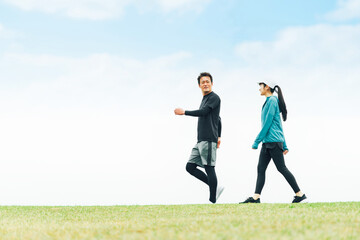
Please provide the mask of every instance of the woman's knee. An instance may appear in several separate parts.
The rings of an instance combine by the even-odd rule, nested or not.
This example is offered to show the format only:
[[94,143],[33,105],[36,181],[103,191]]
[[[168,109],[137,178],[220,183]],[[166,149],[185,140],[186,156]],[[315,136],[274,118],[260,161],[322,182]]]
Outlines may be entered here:
[[261,166],[258,166],[257,169],[257,173],[260,174],[265,174],[266,170],[267,169]]
[[288,167],[283,166],[285,167],[277,167],[277,169],[280,173],[284,175],[285,174],[286,174],[290,171],[286,168]]

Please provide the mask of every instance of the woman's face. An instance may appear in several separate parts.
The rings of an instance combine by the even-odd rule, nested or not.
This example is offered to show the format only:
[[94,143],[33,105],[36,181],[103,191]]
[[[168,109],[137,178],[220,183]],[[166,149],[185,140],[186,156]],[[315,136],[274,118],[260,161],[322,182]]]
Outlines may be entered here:
[[260,89],[259,89],[261,96],[267,95],[266,94],[266,93],[269,89],[269,87],[264,85],[265,84],[260,84]]

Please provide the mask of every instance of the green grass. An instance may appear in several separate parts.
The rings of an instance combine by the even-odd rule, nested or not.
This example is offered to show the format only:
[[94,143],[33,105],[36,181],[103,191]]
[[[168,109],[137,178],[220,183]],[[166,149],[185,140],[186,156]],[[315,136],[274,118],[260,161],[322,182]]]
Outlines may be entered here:
[[0,206],[0,239],[135,239],[360,239],[360,202],[347,202],[345,203],[278,204],[248,204],[244,205],[234,204],[199,205],[169,205],[147,206],[76,206],[52,207],[42,206],[38,207],[20,206]]

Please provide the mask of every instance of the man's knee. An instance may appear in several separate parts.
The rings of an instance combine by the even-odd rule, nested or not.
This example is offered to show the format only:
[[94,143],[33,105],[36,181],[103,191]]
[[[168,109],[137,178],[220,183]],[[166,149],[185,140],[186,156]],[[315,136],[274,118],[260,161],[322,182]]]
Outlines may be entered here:
[[187,163],[186,166],[186,171],[191,174],[194,170],[196,168],[196,164],[191,163]]
[[208,165],[204,165],[205,171],[208,175],[214,175],[215,173],[215,167],[213,166]]

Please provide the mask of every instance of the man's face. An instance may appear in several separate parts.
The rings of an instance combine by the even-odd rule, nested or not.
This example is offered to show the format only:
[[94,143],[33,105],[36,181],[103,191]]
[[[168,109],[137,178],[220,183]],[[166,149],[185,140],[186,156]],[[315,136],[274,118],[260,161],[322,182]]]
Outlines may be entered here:
[[206,76],[204,76],[200,78],[200,82],[199,86],[203,93],[205,95],[211,92],[212,90],[212,85],[213,85],[211,81],[210,77]]

